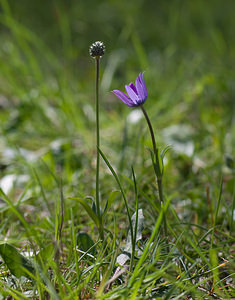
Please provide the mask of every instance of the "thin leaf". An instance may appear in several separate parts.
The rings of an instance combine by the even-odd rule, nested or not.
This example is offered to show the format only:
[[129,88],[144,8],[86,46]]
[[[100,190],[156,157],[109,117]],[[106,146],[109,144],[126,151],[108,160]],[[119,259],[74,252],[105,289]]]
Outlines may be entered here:
[[157,157],[158,155],[157,159],[157,163],[158,165],[157,170],[159,169],[160,174],[157,174],[157,178],[158,177],[162,176],[163,172],[163,161],[161,155],[159,151],[159,149],[157,149]]
[[103,212],[102,216],[103,215],[105,215],[108,209],[115,199],[120,192],[119,190],[115,190],[110,193],[105,205]]
[[[132,242],[131,240],[130,227],[127,234],[126,243],[122,253],[117,257],[116,263],[122,266],[128,261],[131,256],[132,248]],[[137,227],[136,225],[136,213],[134,213],[131,219],[133,228],[135,228],[136,226],[136,243],[140,240],[142,239],[142,233],[144,221],[144,218],[142,209],[139,209],[138,212],[138,218]],[[135,250],[139,249],[137,248],[139,247],[135,247]]]
[[99,224],[98,218],[97,216],[92,209],[84,199],[80,198],[73,197],[69,197],[69,199],[78,201],[84,208],[88,214],[89,215],[96,225],[98,228]]
[[132,224],[130,212],[128,204],[125,193],[119,178],[115,171],[102,151],[99,148],[99,152],[101,155],[106,164],[114,177],[120,189],[126,208],[129,222],[131,233],[131,238],[133,245],[134,243],[134,236],[133,227],[130,225]]
[[[126,240],[126,244],[121,254],[117,256],[116,263],[119,265],[115,271],[114,275],[112,277],[108,282],[112,282],[117,278],[125,271],[122,270],[127,270],[129,266],[125,265],[128,260],[132,259],[132,258],[134,254],[131,236],[130,232],[130,228],[129,228]],[[133,215],[131,219],[134,230],[136,230],[136,238],[135,243],[134,250],[138,250],[138,248],[136,245],[137,241],[141,240],[142,238],[142,234],[144,219],[142,208],[137,211],[138,216],[138,220],[136,216],[136,211]],[[137,219],[137,223],[136,225],[136,221]]]
[[161,152],[161,156],[163,160],[166,154],[172,147],[171,145],[167,145]]

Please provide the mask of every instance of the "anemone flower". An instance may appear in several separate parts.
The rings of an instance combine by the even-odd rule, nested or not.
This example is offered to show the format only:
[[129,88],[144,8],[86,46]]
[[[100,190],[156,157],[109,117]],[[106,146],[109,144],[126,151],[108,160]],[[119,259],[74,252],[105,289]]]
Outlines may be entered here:
[[115,95],[128,106],[131,107],[136,107],[142,105],[146,100],[148,95],[147,94],[147,90],[144,79],[144,73],[140,73],[136,80],[135,85],[132,83],[128,84],[130,85],[125,85],[125,90],[126,88],[127,95],[121,91],[119,90],[114,90],[111,92]]
[[[148,125],[152,141],[153,149],[151,153],[152,157],[154,170],[156,175],[159,197],[162,208],[164,204],[163,188],[162,184],[163,170],[163,159],[157,147],[153,128],[151,122],[145,109],[144,104],[148,96],[147,94],[147,90],[144,79],[144,73],[140,73],[137,78],[135,84],[131,83],[129,85],[125,85],[125,87],[127,94],[126,94],[119,90],[114,90],[111,92],[115,95],[129,107],[140,107],[144,115]],[[165,213],[163,212],[164,234],[167,238],[167,226]]]

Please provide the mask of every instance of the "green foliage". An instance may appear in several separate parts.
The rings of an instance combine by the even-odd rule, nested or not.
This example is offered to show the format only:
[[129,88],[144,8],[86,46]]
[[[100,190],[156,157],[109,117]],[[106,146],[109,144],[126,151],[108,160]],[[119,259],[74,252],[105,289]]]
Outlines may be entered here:
[[73,200],[78,201],[83,207],[86,211],[87,213],[91,218],[98,227],[99,225],[99,223],[98,218],[95,211],[92,208],[87,202],[88,199],[86,200],[87,199],[77,198],[72,197],[69,199]]
[[90,236],[87,233],[83,232],[79,232],[77,236],[77,245],[79,249],[90,254],[94,256],[96,250],[94,246],[94,243]]
[[[25,276],[26,277],[30,277],[30,273],[34,273],[35,271],[33,266],[29,259],[26,258],[18,252],[18,250],[10,244],[4,243],[5,244],[0,244],[0,254],[2,257],[5,263],[9,269],[11,273],[12,274],[17,277]],[[28,272],[25,271],[26,268]]]
[[[126,1],[122,0],[102,1],[51,1],[27,0],[15,1],[0,0],[0,241],[0,298],[27,299],[205,299],[231,299],[235,297],[233,280],[235,265],[233,257],[234,232],[235,188],[234,156],[235,136],[234,114],[235,48],[234,1],[178,1]],[[131,110],[115,99],[110,92],[113,88],[121,89],[126,82],[130,82],[144,70],[149,95],[145,104],[157,138],[159,161],[164,163],[163,177],[168,246],[162,232],[163,212],[159,204],[153,165],[156,159],[146,150],[152,146],[147,126],[136,110]],[[100,148],[103,158],[100,165],[100,208],[105,235],[104,241],[99,240],[97,213],[93,198],[95,194],[95,167],[94,154],[97,150],[94,140],[95,116],[94,89],[95,69],[88,52],[89,45],[96,40],[102,40],[108,49],[101,60],[100,95]],[[127,260],[117,277],[117,258],[125,248],[129,226],[133,230],[128,248],[132,254],[131,263]],[[134,229],[131,217],[139,209],[143,209],[144,227],[138,246],[139,252],[133,250],[134,241],[138,238],[138,221]],[[35,253],[29,260],[21,249]]]

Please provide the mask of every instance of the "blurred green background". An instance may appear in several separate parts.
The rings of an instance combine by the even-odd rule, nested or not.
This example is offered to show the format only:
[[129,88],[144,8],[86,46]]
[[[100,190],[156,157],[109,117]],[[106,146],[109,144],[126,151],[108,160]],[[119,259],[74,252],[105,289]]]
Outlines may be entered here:
[[[127,107],[111,93],[112,88],[124,90],[124,85],[135,80],[139,72],[144,72],[149,96],[145,105],[156,131],[158,143],[161,147],[171,144],[173,148],[167,156],[165,185],[170,193],[177,190],[181,196],[200,186],[200,193],[205,193],[205,186],[213,182],[217,187],[222,171],[226,174],[229,196],[233,188],[232,180],[235,138],[234,60],[235,54],[234,40],[235,32],[234,16],[235,4],[233,0],[189,1],[183,0],[161,1],[146,0],[124,1],[117,0],[103,1],[22,0],[18,1],[0,0],[0,157],[2,176],[14,173],[29,174],[27,163],[39,163],[41,157],[55,174],[62,173],[66,181],[78,192],[90,193],[94,185],[94,168],[95,138],[94,99],[95,65],[88,52],[89,47],[94,41],[101,40],[106,44],[106,52],[101,62],[101,139],[102,149],[120,172],[129,175],[133,163],[140,181],[150,185],[154,178],[146,145],[152,145],[143,119],[139,116],[138,111]],[[48,176],[40,175],[44,183],[48,185]],[[103,193],[113,188],[107,184],[104,188]]]

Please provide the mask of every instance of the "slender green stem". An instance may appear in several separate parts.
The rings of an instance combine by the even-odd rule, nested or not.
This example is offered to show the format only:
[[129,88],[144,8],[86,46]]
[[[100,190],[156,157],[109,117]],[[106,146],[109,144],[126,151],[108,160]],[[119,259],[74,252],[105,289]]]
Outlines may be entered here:
[[157,151],[157,150],[155,138],[154,133],[150,120],[146,111],[147,110],[145,110],[143,105],[141,105],[140,108],[141,108],[143,113],[145,117],[150,131],[151,137],[152,138],[153,150],[156,157]]
[[[156,142],[154,133],[151,122],[145,109],[143,105],[141,105],[140,108],[141,108],[147,122],[151,136],[153,147],[154,157],[156,161],[156,166],[155,164],[154,169],[157,179],[158,190],[160,202],[161,204],[161,208],[163,208],[164,202],[163,192],[162,179],[161,162],[158,160],[162,158],[159,157],[158,151],[159,151],[156,145]],[[166,217],[164,212],[163,216],[164,228],[164,234],[166,238],[167,236],[167,230]]]
[[103,241],[104,237],[104,235],[102,217],[100,213],[99,184],[99,177],[100,159],[100,155],[98,150],[100,147],[100,139],[99,120],[99,74],[100,58],[98,55],[95,60],[96,60],[96,147],[96,174],[96,206],[97,214],[99,222],[99,231],[100,237]]

